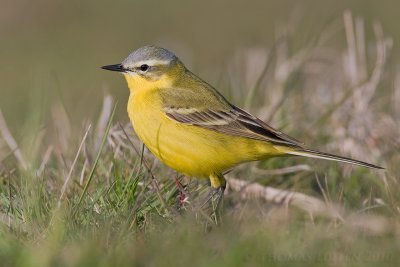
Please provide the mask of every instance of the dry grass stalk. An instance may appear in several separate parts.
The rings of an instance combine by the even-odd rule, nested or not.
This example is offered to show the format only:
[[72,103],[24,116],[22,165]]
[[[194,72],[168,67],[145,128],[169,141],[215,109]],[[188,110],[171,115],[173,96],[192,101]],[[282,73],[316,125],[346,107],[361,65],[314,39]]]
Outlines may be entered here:
[[26,170],[27,168],[27,164],[16,142],[8,128],[7,124],[1,111],[0,109],[0,132],[3,138],[3,139],[13,153],[15,157],[18,161],[19,162],[22,169]]
[[321,216],[336,219],[343,220],[342,218],[340,209],[332,204],[326,203],[314,197],[312,197],[302,193],[278,189],[270,187],[233,178],[228,178],[228,184],[229,188],[240,193],[242,198],[259,198],[271,203],[290,205],[296,207],[313,215]]
[[91,126],[90,124],[84,135],[81,142],[75,157],[73,162],[71,166],[68,174],[61,189],[61,193],[58,202],[58,207],[60,206],[61,202],[66,190],[76,163],[87,137],[89,132],[91,128]]

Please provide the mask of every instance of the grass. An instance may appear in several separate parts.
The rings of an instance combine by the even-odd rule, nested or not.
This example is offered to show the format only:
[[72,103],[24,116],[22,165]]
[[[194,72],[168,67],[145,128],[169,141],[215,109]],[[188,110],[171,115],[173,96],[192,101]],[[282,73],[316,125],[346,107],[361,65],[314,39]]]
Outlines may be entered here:
[[[102,110],[96,122],[84,122],[78,126],[70,124],[62,105],[58,104],[47,112],[36,112],[21,129],[28,129],[22,133],[12,133],[7,126],[7,119],[0,115],[0,263],[5,266],[189,266],[311,266],[377,266],[398,266],[400,189],[398,183],[399,117],[399,88],[391,82],[400,76],[389,62],[391,43],[377,23],[373,25],[375,41],[368,44],[363,38],[364,30],[361,18],[355,19],[347,12],[339,32],[347,37],[344,49],[332,48],[327,44],[339,33],[326,30],[308,47],[300,51],[291,51],[288,36],[282,37],[270,54],[263,70],[253,80],[252,91],[229,92],[234,103],[248,105],[251,110],[311,146],[385,166],[388,171],[375,171],[337,163],[295,158],[279,158],[257,163],[241,165],[228,174],[229,185],[225,199],[221,225],[216,225],[208,210],[199,208],[207,193],[208,182],[180,176],[157,161],[140,143],[129,124],[123,125],[115,116],[115,105],[110,97],[105,97]],[[244,54],[242,59],[232,63],[231,72],[242,67],[241,62],[258,58]],[[222,92],[237,87],[234,80],[227,79],[220,83]],[[227,75],[243,81],[252,75],[242,70],[239,76],[232,73]],[[178,178],[184,187],[185,200],[174,179]]]

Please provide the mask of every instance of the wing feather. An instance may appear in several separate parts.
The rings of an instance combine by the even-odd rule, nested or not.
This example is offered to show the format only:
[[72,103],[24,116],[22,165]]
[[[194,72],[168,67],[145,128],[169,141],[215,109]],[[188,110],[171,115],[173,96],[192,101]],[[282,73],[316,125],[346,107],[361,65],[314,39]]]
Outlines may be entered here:
[[276,144],[297,147],[302,147],[302,144],[295,139],[288,136],[270,126],[259,119],[244,111],[232,105],[230,110],[217,110],[207,109],[200,111],[197,110],[174,107],[170,107],[166,106],[164,111],[168,117],[178,122],[196,126],[216,131],[222,133],[253,139],[270,142]]

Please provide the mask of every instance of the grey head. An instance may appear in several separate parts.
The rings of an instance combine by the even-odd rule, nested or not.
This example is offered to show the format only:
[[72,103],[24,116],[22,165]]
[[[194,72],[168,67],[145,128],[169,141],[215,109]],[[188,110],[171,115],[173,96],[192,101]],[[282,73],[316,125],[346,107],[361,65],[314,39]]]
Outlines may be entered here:
[[142,63],[147,63],[148,65],[152,65],[156,64],[163,65],[172,63],[177,60],[177,58],[174,53],[166,49],[154,46],[146,46],[139,48],[131,53],[122,63],[123,66],[128,67],[132,67],[140,65]]
[[176,55],[170,51],[166,49],[154,46],[145,46],[135,50],[126,58],[119,64],[104,66],[101,68],[108,70],[121,72],[133,74],[138,74],[144,76],[155,76],[153,74],[158,74],[157,76],[165,69],[177,64],[183,65],[182,64]]

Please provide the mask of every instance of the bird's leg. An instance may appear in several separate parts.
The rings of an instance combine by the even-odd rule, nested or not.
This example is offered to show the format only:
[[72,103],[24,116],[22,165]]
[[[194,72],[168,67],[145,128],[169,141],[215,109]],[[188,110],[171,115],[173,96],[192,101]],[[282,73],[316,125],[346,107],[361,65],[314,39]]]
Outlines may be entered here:
[[217,225],[220,221],[220,212],[223,205],[223,197],[226,185],[226,181],[223,175],[221,174],[214,174],[210,175],[210,180],[212,189],[209,194],[209,196],[207,200],[203,205],[204,205],[211,200],[212,210],[212,215],[214,218]]
[[215,189],[216,193],[215,193],[211,203],[212,204],[213,212],[214,213],[212,213],[215,220],[216,224],[219,224],[221,221],[221,213],[223,206],[223,199],[225,188],[226,187],[221,187],[217,189]]
[[182,207],[187,198],[184,187],[183,186],[179,180],[176,174],[175,176],[174,174],[173,178],[175,182],[177,189],[178,187],[179,193],[179,207]]

